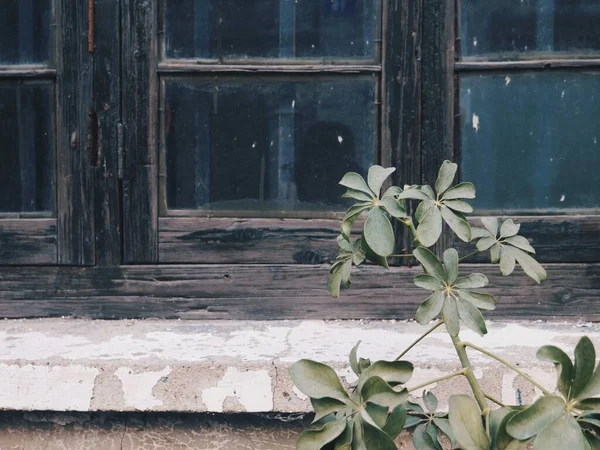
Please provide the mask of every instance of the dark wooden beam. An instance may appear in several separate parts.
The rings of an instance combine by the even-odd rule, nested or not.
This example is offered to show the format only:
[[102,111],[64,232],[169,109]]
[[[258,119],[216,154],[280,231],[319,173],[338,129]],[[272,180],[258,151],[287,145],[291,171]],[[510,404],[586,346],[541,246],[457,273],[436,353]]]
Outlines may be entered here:
[[226,64],[204,64],[163,62],[158,65],[159,74],[185,74],[210,73],[319,73],[376,73],[381,71],[381,65],[375,64],[343,64],[329,65],[313,63],[314,64],[291,64],[287,65],[275,64]]
[[[239,319],[405,319],[414,317],[417,306],[428,296],[428,292],[413,285],[413,277],[422,271],[418,268],[394,268],[388,271],[367,266],[353,272],[353,289],[343,290],[340,300],[331,298],[327,292],[328,266],[278,265],[161,265],[87,268],[83,267],[41,267],[34,270],[22,267],[0,267],[0,317],[11,318],[67,316],[112,319],[124,318]],[[501,277],[497,266],[483,265],[464,265],[464,273],[481,272],[490,277],[490,287],[487,291],[498,296],[498,308],[488,316],[498,319],[600,320],[600,264],[555,264],[546,266],[550,278],[539,286],[518,270],[512,277]]]
[[25,264],[32,265],[43,264],[45,265],[57,263],[57,242],[56,219],[0,219],[0,265],[21,265]]
[[600,59],[539,59],[537,60],[505,61],[480,61],[464,60],[456,63],[455,68],[456,72],[481,71],[509,71],[532,70],[561,69],[584,68],[596,68],[600,67]]

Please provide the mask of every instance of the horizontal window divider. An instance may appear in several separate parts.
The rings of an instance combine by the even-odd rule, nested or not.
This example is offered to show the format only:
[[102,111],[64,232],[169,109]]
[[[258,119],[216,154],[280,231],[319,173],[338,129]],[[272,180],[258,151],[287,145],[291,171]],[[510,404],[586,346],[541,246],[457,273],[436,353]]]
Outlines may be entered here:
[[261,211],[241,210],[187,210],[171,209],[160,219],[167,218],[198,218],[207,219],[230,218],[236,218],[242,220],[282,219],[298,219],[302,220],[315,219],[328,219],[339,220],[344,217],[346,211],[297,211],[265,210]]
[[[393,267],[388,270],[367,266],[353,271],[353,289],[343,290],[341,299],[332,298],[327,291],[328,266],[316,265],[162,265],[107,267],[40,267],[33,270],[27,267],[0,267],[0,316],[7,318],[55,317],[59,316],[95,318],[244,319],[359,319],[404,319],[413,317],[417,307],[427,296],[427,292],[413,284],[413,277],[423,271],[418,267]],[[496,265],[464,264],[465,273],[480,272],[490,277],[490,287],[485,290],[497,296],[497,309],[486,314],[495,319],[560,320],[585,317],[588,321],[600,321],[600,264],[551,264],[546,266],[549,280],[538,286],[519,269],[510,277],[502,277]]]
[[600,57],[593,59],[551,59],[537,60],[515,61],[459,61],[455,63],[455,72],[486,71],[507,71],[530,70],[537,70],[579,68],[581,69],[590,68],[600,68]]
[[52,79],[56,77],[57,71],[53,69],[43,66],[23,66],[0,66],[0,79],[20,79],[24,78],[35,79]]
[[240,64],[220,65],[216,64],[212,65],[188,63],[187,64],[175,63],[167,63],[163,62],[158,64],[158,72],[161,74],[178,74],[201,73],[343,73],[347,74],[360,73],[379,73],[382,69],[382,65],[340,65],[304,64],[292,65],[270,64],[257,65],[251,64],[244,65]]

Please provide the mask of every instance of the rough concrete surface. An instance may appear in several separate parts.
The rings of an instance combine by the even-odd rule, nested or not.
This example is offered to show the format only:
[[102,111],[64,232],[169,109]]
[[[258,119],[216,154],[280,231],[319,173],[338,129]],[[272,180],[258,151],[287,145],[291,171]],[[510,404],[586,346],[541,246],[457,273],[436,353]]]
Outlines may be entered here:
[[[294,450],[297,437],[310,420],[286,416],[261,417],[256,415],[240,414],[231,416],[206,414],[151,414],[129,413],[124,414],[82,413],[0,413],[0,449],[5,450],[287,450]],[[398,438],[398,448],[404,450],[414,449],[407,434]]]
[[[288,371],[290,364],[302,358],[310,358],[332,364],[345,382],[354,382],[354,377],[347,367],[347,353],[357,341],[362,340],[359,355],[373,359],[393,359],[425,330],[420,325],[405,322],[321,321],[236,322],[196,321],[94,321],[63,319],[0,321],[0,409],[20,411],[83,411],[214,412],[218,413],[273,412],[292,413],[309,411],[309,402],[291,383]],[[481,338],[468,331],[463,333],[462,338],[494,351],[536,377],[550,389],[554,389],[553,365],[538,362],[535,357],[536,349],[545,344],[555,344],[571,352],[580,335],[588,334],[594,342],[600,343],[600,326],[587,324],[491,323],[488,337]],[[446,332],[435,332],[405,357],[415,363],[415,373],[408,387],[448,374],[458,368],[458,363]],[[536,396],[535,390],[522,379],[485,356],[470,352],[476,375],[488,393],[510,404]],[[449,392],[467,388],[465,381],[454,379],[430,386],[441,398],[441,407],[445,407]]]

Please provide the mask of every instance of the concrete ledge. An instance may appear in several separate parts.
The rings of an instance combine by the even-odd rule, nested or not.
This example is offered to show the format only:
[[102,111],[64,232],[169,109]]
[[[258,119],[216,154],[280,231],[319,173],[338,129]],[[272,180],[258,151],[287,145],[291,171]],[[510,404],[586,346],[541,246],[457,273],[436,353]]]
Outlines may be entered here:
[[[342,378],[352,383],[353,377],[347,366],[347,353],[358,340],[362,341],[360,355],[374,359],[392,359],[425,330],[420,325],[405,322],[319,321],[242,322],[232,321],[93,321],[62,319],[0,321],[0,409],[27,411],[157,411],[180,412],[267,412],[302,413],[310,410],[308,400],[293,387],[288,374],[288,367],[300,358],[310,358],[333,364]],[[579,338],[586,333],[596,344],[600,344],[600,326],[589,324],[553,324],[533,322],[491,323],[488,337],[480,338],[470,332],[464,332],[463,338],[494,351],[534,376],[550,389],[554,389],[554,369],[548,364],[538,362],[535,358],[536,349],[545,344],[559,345],[570,353]],[[416,364],[412,386],[441,376],[459,368],[449,339],[444,332],[435,332],[406,357]],[[471,352],[475,371],[488,393],[511,405],[538,395],[526,382],[485,357]],[[433,387],[444,406],[450,384],[467,387],[462,380],[450,380]]]

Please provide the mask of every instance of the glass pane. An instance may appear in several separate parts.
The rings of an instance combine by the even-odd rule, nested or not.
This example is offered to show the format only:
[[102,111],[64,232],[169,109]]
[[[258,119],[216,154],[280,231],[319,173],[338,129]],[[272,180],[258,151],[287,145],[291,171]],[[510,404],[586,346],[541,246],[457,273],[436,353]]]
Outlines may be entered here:
[[165,0],[165,49],[167,58],[243,59],[248,58],[317,59],[330,58],[374,59],[380,16],[379,0],[177,0]]
[[462,123],[462,178],[477,185],[476,207],[483,209],[538,209],[599,207],[600,203],[600,101],[600,74],[556,72],[500,75],[468,75],[461,78],[460,94]]
[[52,211],[54,202],[54,131],[52,111],[54,107],[52,82],[33,82],[29,83],[0,83],[0,212],[31,212]]
[[376,159],[377,135],[376,81],[372,76],[353,78],[340,77],[336,80],[304,81],[223,81],[218,83],[176,79],[166,80],[165,95],[164,137],[166,150],[167,202],[170,209],[278,210],[330,210],[332,205],[346,204],[340,197],[345,190],[337,183],[348,170],[364,173]]
[[521,53],[558,52],[567,52],[581,54],[600,51],[600,0],[462,0],[461,36],[462,40],[462,56],[469,57],[497,54],[503,57],[516,57]]
[[0,5],[0,64],[46,63],[49,59],[50,49],[50,31],[52,19],[52,11],[51,0],[1,0]]

